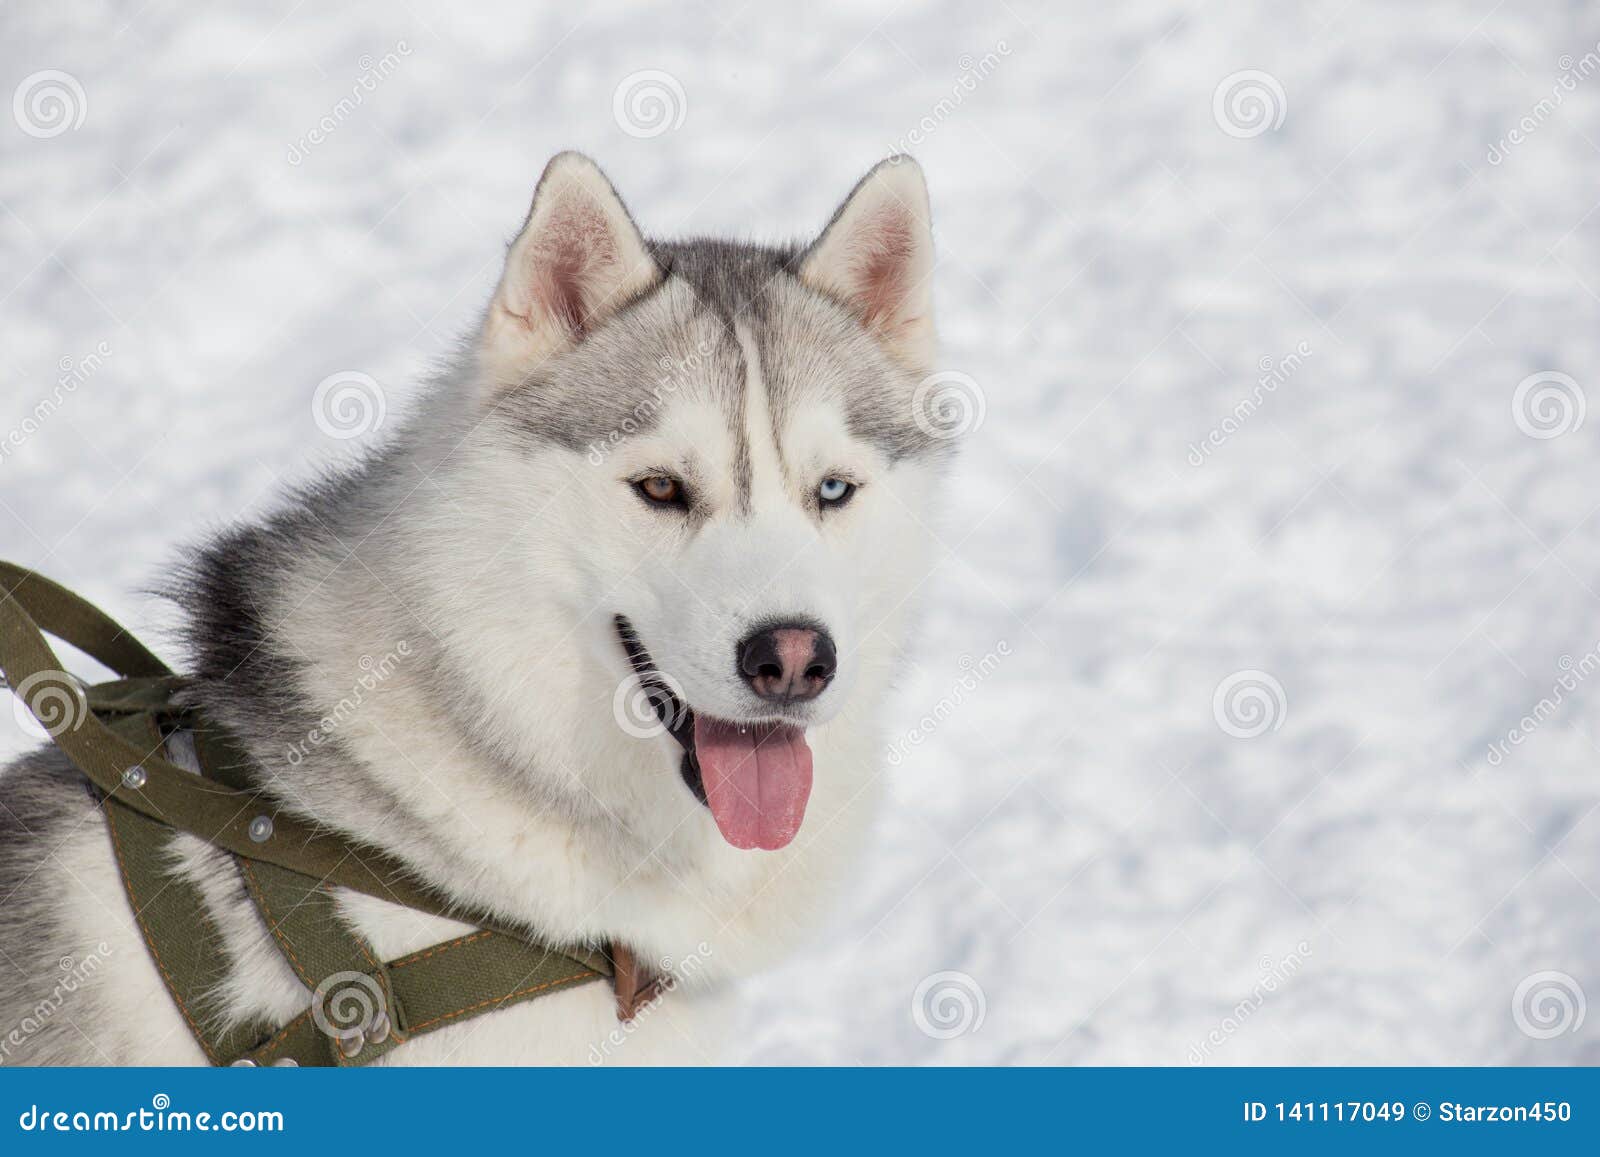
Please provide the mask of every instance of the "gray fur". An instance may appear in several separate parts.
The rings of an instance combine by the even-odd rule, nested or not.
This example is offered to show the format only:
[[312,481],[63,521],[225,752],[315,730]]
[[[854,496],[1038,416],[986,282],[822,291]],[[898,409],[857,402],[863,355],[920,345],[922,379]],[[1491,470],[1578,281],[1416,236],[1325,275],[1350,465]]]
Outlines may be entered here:
[[[482,786],[538,817],[554,817],[615,859],[663,864],[675,885],[683,851],[629,831],[584,780],[581,751],[571,776],[530,774],[529,756],[459,649],[428,566],[415,560],[435,518],[451,516],[452,495],[480,493],[471,456],[491,440],[531,456],[552,450],[600,457],[613,431],[650,431],[676,395],[712,402],[726,417],[737,448],[732,470],[743,513],[748,514],[752,467],[746,420],[747,360],[739,334],[748,334],[759,360],[779,455],[785,423],[803,402],[835,402],[855,437],[878,448],[890,464],[937,458],[950,447],[917,427],[910,400],[917,381],[868,334],[846,305],[808,287],[796,274],[802,248],[693,240],[649,243],[663,278],[483,410],[470,351],[443,372],[398,434],[351,469],[300,488],[267,517],[226,530],[192,552],[164,589],[187,613],[187,671],[193,675],[192,702],[251,754],[248,775],[287,810],[385,848],[430,881],[444,880],[476,904],[494,903],[493,885],[458,869],[459,847],[433,829],[425,805],[389,767],[373,767],[337,732],[306,746],[335,707],[324,680],[348,647],[368,655],[408,644],[408,660],[394,687],[418,706],[410,723],[453,742],[450,751],[495,782]],[[104,826],[83,778],[52,748],[23,758],[0,774],[0,1042],[46,995],[61,958],[89,951],[56,916],[77,892],[52,859],[64,841]],[[111,1016],[90,985],[0,1063],[127,1062],[152,1059],[139,1042],[119,1042],[112,1028],[90,1041],[73,1023]],[[627,666],[603,624],[571,661],[589,675]],[[546,525],[531,520],[503,528],[507,539],[548,535]],[[651,770],[677,787],[675,750]],[[306,644],[308,621],[340,637]],[[534,589],[527,600],[556,597]]]
[[[745,367],[733,327],[742,323],[754,334],[773,394],[773,424],[780,428],[788,411],[809,395],[837,398],[845,407],[853,434],[880,447],[891,460],[944,453],[950,442],[932,437],[915,423],[911,398],[917,380],[885,354],[842,304],[803,285],[795,271],[805,251],[798,246],[767,246],[714,239],[648,243],[664,275],[658,286],[609,317],[578,347],[543,367],[502,402],[497,411],[517,432],[584,454],[603,444],[611,432],[624,428],[652,430],[661,411],[662,391],[684,390],[712,396],[727,414],[731,431],[742,431]],[[705,369],[690,376],[673,372],[705,349]]]
[[72,834],[101,828],[102,822],[88,784],[63,753],[51,746],[19,758],[0,775],[0,1064],[95,1063],[96,1057],[79,1023],[92,1027],[97,1019],[92,987],[78,989],[66,1000],[58,989],[65,960],[79,961],[93,954],[96,942],[84,942],[59,919],[65,875],[55,853]]

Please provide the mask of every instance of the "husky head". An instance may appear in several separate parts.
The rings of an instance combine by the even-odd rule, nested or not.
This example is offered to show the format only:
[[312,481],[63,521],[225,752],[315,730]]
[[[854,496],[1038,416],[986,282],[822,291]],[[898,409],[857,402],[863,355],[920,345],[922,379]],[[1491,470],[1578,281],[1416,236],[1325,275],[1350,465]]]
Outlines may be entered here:
[[[476,344],[472,428],[459,451],[455,487],[470,486],[475,502],[449,503],[476,526],[476,545],[451,544],[472,577],[472,607],[493,609],[457,672],[479,683],[479,701],[518,723],[529,766],[549,757],[539,729],[592,736],[567,770],[609,814],[677,829],[684,821],[659,793],[703,817],[736,849],[781,849],[797,836],[816,780],[847,798],[876,770],[864,755],[881,742],[866,720],[898,664],[906,601],[925,576],[926,527],[937,464],[950,443],[918,405],[934,352],[929,283],[933,265],[928,200],[920,168],[904,157],[874,167],[810,245],[767,247],[719,241],[647,241],[602,172],[586,157],[566,152],[549,163],[509,255]],[[584,715],[576,720],[534,701],[551,677],[576,684]],[[845,717],[872,740],[852,748],[816,742]],[[649,784],[617,752],[617,741],[648,753]]]

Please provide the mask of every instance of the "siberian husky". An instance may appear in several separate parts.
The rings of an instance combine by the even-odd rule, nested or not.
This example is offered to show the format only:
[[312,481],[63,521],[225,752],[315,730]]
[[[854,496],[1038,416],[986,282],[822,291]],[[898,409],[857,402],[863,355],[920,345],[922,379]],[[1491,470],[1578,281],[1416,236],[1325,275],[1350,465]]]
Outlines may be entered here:
[[[950,441],[918,408],[919,386],[935,365],[928,194],[916,162],[895,157],[870,170],[812,244],[774,248],[719,240],[645,239],[604,174],[585,156],[564,152],[548,164],[479,328],[398,431],[350,471],[295,493],[267,518],[231,529],[191,553],[173,590],[183,605],[198,704],[249,749],[277,806],[391,853],[452,899],[537,929],[552,942],[623,942],[679,983],[622,1030],[607,985],[589,984],[415,1037],[385,1059],[398,1064],[641,1063],[737,1060],[724,1036],[730,984],[798,946],[850,875],[878,801],[884,695],[901,663],[912,597],[926,571],[938,478]],[[12,765],[0,784],[0,1063],[205,1063],[138,935],[97,809],[71,765],[49,748]],[[306,1008],[310,995],[275,949],[230,860],[193,836],[174,835],[171,869],[199,886],[227,942],[226,1017],[281,1025]],[[462,934],[466,926],[358,894],[340,893],[341,911],[386,959]],[[41,1018],[64,959],[100,962]]]

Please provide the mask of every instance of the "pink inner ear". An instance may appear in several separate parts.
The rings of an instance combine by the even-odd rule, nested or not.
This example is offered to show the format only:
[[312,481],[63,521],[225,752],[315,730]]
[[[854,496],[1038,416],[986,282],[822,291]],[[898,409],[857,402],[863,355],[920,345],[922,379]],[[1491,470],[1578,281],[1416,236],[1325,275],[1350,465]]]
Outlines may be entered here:
[[898,316],[909,298],[916,243],[914,228],[903,211],[891,206],[880,210],[859,228],[861,252],[853,264],[854,288],[863,323],[871,328],[888,329],[903,320]]
[[531,286],[535,309],[542,312],[574,339],[584,333],[604,302],[596,300],[596,285],[606,283],[606,274],[620,263],[616,243],[603,212],[593,205],[568,203],[558,206],[528,256],[532,274]]

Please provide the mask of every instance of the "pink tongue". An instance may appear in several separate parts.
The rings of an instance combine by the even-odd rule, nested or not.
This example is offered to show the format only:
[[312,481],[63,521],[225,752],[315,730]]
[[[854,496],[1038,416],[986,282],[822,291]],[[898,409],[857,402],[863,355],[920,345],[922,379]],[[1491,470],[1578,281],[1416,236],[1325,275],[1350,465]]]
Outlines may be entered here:
[[772,724],[742,726],[697,716],[694,722],[694,743],[709,807],[723,837],[736,848],[778,850],[791,842],[801,826],[812,784],[812,755],[801,728]]

